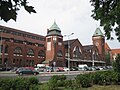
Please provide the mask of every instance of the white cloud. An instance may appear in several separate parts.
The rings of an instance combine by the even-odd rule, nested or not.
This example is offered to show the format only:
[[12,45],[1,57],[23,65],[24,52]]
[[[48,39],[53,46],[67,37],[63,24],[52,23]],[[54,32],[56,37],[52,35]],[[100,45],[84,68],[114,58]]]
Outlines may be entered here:
[[[34,9],[38,12],[35,14],[31,14],[27,13],[24,9],[20,10],[17,18],[17,22],[15,22],[11,20],[7,23],[0,21],[0,24],[3,25],[19,29],[34,33],[46,36],[47,28],[51,28],[49,27],[53,24],[54,20],[55,19],[62,32],[62,35],[69,34],[73,32],[74,32],[74,35],[69,38],[78,38],[83,45],[88,44],[86,45],[92,44],[92,36],[95,30],[99,25],[99,22],[96,21],[91,18],[91,10],[92,8],[90,4],[89,0],[28,0],[30,1],[30,5],[32,5],[36,8]],[[120,43],[119,43],[115,40],[113,44],[112,41],[108,42],[111,48],[120,47]]]

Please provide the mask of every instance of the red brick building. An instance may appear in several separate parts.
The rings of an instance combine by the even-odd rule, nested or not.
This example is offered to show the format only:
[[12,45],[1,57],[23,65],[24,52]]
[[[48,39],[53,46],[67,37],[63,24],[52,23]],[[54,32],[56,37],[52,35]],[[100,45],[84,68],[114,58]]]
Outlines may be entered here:
[[7,65],[8,66],[10,67],[33,66],[39,63],[44,63],[51,66],[51,65],[60,66],[67,66],[68,64],[68,59],[70,62],[70,66],[77,66],[80,64],[86,64],[90,66],[95,65],[101,65],[105,64],[105,57],[104,59],[105,53],[105,48],[104,50],[105,41],[104,37],[100,29],[98,27],[92,37],[93,43],[93,45],[89,45],[83,46],[78,39],[74,39],[65,41],[63,41],[63,36],[61,33],[61,31],[57,24],[54,22],[52,26],[47,30],[47,35],[45,36],[40,35],[27,32],[20,30],[15,29],[3,26],[0,25],[0,35],[1,39],[0,46],[1,47],[0,52],[0,65],[3,66]]
[[0,45],[1,43],[0,48],[1,50],[0,57],[1,55],[0,60],[0,64],[4,66],[6,65],[10,67],[16,66],[14,67],[27,66],[32,66],[38,63],[43,63],[41,62],[45,60],[45,37],[43,36],[31,33],[22,31],[20,30],[15,29],[6,27],[4,26],[0,26],[0,34],[1,40]]
[[105,50],[106,54],[109,54],[110,56],[110,62],[113,62],[116,58],[117,55],[120,54],[120,48],[115,49],[111,49],[107,43],[105,43]]

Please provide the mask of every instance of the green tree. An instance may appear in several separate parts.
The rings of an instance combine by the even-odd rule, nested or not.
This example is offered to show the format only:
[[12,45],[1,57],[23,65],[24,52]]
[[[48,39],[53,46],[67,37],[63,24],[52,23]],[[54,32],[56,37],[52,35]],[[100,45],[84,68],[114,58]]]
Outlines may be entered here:
[[17,17],[17,13],[23,6],[24,8],[27,12],[32,13],[32,12],[35,13],[37,12],[35,11],[33,6],[29,6],[27,0],[0,0],[0,16],[1,20],[4,20],[6,22],[10,20],[11,19],[13,19],[15,22]]
[[114,71],[120,73],[120,54],[118,54],[114,62],[113,63],[113,67]]
[[110,65],[111,64],[110,59],[110,53],[106,53],[105,56],[107,66],[108,65]]
[[113,39],[112,35],[111,37],[111,32],[115,31],[115,35],[117,36],[117,39],[120,43],[120,0],[90,0],[91,4],[94,8],[92,11],[93,12],[92,17],[96,20],[100,20],[100,26],[104,26],[103,27],[105,31],[105,34],[108,40],[109,39]]

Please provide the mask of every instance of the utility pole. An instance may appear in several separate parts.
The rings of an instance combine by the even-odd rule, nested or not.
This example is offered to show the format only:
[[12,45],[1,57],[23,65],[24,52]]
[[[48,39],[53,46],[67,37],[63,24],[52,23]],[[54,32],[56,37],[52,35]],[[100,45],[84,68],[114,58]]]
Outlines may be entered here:
[[68,37],[68,70],[69,68],[68,73],[69,75],[70,73],[70,41],[69,43],[70,36],[74,34],[75,33],[70,33],[72,34],[66,35],[63,36]]

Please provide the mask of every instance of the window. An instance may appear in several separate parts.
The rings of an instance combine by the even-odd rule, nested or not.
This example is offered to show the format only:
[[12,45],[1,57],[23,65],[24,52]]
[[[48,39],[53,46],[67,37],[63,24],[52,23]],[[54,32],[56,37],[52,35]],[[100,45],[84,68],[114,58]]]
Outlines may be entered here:
[[43,47],[45,46],[42,44],[38,44],[38,46]]
[[38,54],[39,57],[45,57],[45,52],[42,50],[40,50]]
[[5,53],[8,53],[8,46],[9,45],[5,46]]
[[2,58],[0,58],[0,64],[2,64]]
[[27,53],[27,55],[29,55],[34,56],[34,52],[33,49],[29,49]]
[[14,64],[16,60],[14,58],[13,60],[13,64]]
[[47,38],[47,42],[51,42],[51,38]]
[[20,47],[16,47],[14,50],[14,54],[22,54],[22,49]]
[[62,57],[63,55],[61,50],[60,49],[57,53],[57,55],[58,57]]
[[58,42],[62,42],[62,38],[58,38]]
[[73,55],[74,58],[81,58],[82,56],[81,52],[80,51],[78,46],[74,48]]
[[3,51],[3,45],[0,45],[0,53],[4,52]]

